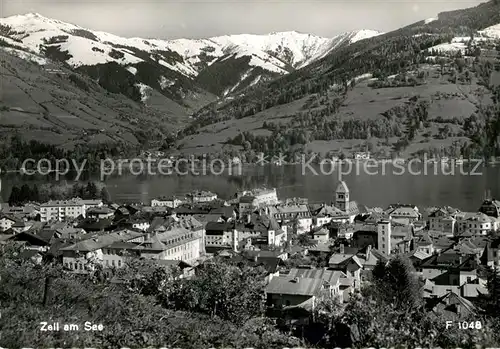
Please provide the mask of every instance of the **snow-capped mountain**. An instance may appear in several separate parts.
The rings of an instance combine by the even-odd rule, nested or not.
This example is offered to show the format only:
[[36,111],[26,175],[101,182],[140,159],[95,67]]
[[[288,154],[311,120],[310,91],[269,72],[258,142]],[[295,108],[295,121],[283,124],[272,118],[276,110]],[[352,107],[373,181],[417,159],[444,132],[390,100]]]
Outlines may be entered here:
[[345,33],[332,38],[326,38],[294,31],[273,33],[266,35],[254,35],[246,34],[221,36],[204,39],[187,39],[167,40],[120,37],[109,33],[91,30],[57,20],[48,18],[36,13],[25,14],[0,19],[0,36],[5,42],[9,40],[11,46],[54,60],[63,62],[74,68],[88,73],[97,74],[91,67],[113,64],[118,64],[129,74],[135,76],[134,84],[138,86],[148,86],[164,91],[168,90],[181,97],[199,87],[211,93],[221,96],[241,90],[260,81],[268,80],[306,66],[323,57],[336,48],[381,34],[372,30],[362,30]]
[[[168,68],[190,77],[196,76],[205,65],[209,65],[219,58],[231,56],[237,57],[252,56],[250,65],[257,66],[276,73],[286,73],[292,68],[300,68],[324,56],[333,49],[343,44],[348,44],[381,34],[372,30],[362,30],[345,33],[332,38],[325,38],[293,31],[272,33],[267,35],[229,35],[204,39],[189,39],[163,40],[136,38],[125,38],[104,32],[94,31],[57,20],[48,18],[36,13],[0,18],[0,24],[11,29],[4,28],[3,34],[20,41],[34,52],[39,51],[41,44],[60,45],[61,50],[73,55],[68,61],[71,66],[92,65],[114,61],[123,64],[133,64],[144,60],[122,47],[132,47],[148,53],[164,50],[175,52],[183,58],[174,64],[160,62]],[[124,57],[114,58],[109,54],[119,46]]]

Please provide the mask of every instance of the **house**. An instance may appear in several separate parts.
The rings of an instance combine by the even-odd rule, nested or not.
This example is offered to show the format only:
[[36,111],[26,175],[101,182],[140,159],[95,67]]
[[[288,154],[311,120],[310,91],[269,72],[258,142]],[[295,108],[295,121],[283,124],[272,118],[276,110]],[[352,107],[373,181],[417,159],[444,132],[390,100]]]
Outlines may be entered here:
[[116,226],[114,223],[112,218],[100,219],[93,219],[87,218],[83,220],[76,226],[86,231],[87,232],[95,232],[110,231],[116,228]]
[[500,238],[495,238],[493,239],[487,243],[480,258],[481,264],[491,267],[496,267],[494,266],[500,267]]
[[416,272],[420,274],[421,274],[422,270],[421,271],[420,265],[422,261],[430,257],[430,254],[429,254],[417,249],[415,249],[406,254],[406,258],[407,256],[414,267]]
[[406,253],[410,252],[411,245],[413,238],[414,233],[413,226],[399,223],[395,222],[391,222],[390,243],[392,249],[391,253],[395,251],[398,253]]
[[312,217],[309,210],[308,206],[304,204],[290,204],[286,205],[278,205],[266,207],[265,213],[272,217],[282,226],[288,225],[294,227],[294,232],[301,234],[310,231],[312,226]]
[[341,249],[340,253],[334,253],[330,258],[328,264],[331,269],[340,271],[344,272],[348,276],[354,278],[354,287],[359,289],[361,280],[361,270],[363,266],[362,262],[353,254],[347,254]]
[[259,207],[263,207],[269,205],[274,205],[278,204],[279,200],[278,200],[276,188],[271,189],[262,188],[258,189],[254,189],[249,191],[244,191],[236,194],[236,199],[240,199],[245,196],[252,196],[256,199],[255,204]]
[[23,243],[25,249],[34,250],[44,252],[48,250],[52,242],[52,237],[45,234],[37,234],[25,231],[12,235],[7,241],[15,241]]
[[307,302],[311,303],[312,311],[315,307],[316,299],[322,291],[329,292],[329,285],[325,284],[323,280],[319,278],[306,278],[283,276],[279,276],[271,279],[271,280],[265,289],[266,299],[266,304],[270,312],[274,313],[275,310],[281,310],[285,307],[290,306],[297,306]]
[[386,212],[389,216],[392,221],[395,222],[407,225],[418,221],[421,219],[421,215],[419,212],[418,208],[412,205],[398,205],[394,207],[390,207]]
[[40,205],[36,203],[28,203],[22,206],[10,206],[8,205],[1,211],[5,214],[13,218],[17,218],[19,220],[33,220],[38,218],[40,214]]
[[309,205],[310,209],[313,219],[313,227],[320,227],[326,224],[335,222],[336,223],[346,223],[350,221],[350,217],[346,216],[346,212],[332,205],[320,204],[322,205]]
[[248,238],[256,238],[261,237],[267,240],[267,245],[272,246],[283,246],[287,240],[287,232],[286,227],[281,228],[274,218],[264,214],[256,213],[252,214],[247,214],[244,219],[237,221],[234,227],[238,241],[239,242]]
[[448,249],[433,255],[423,260],[420,264],[423,278],[433,280],[438,284],[445,284],[453,286],[460,286],[465,283],[469,283],[474,280],[478,279],[477,272],[479,265],[475,255],[465,255],[458,253],[451,248]]
[[265,288],[266,298],[266,304],[270,313],[276,314],[288,307],[301,306],[311,312],[314,310],[318,297],[338,297],[343,301],[347,301],[354,288],[354,281],[344,273],[326,268],[322,269],[294,268],[286,275],[274,277]]
[[370,152],[357,152],[355,153],[354,154],[354,159],[357,160],[366,160],[370,159]]
[[186,195],[187,198],[189,202],[194,203],[205,203],[214,201],[218,198],[217,194],[213,193],[209,191],[197,191]]
[[463,319],[468,319],[478,314],[478,310],[470,301],[459,295],[459,290],[448,288],[444,295],[427,298],[426,309],[435,313],[442,314],[443,318],[449,321],[457,321]]
[[4,232],[10,229],[17,221],[16,219],[6,214],[2,213],[0,213],[0,231],[3,232]]
[[456,235],[464,235],[469,232],[468,236],[479,235],[486,235],[492,231],[496,231],[498,227],[497,219],[480,212],[462,212],[456,215],[457,222],[457,226]]
[[414,246],[416,250],[416,251],[429,255],[433,254],[435,251],[433,241],[429,233],[426,232],[414,238]]
[[164,207],[175,208],[179,206],[183,203],[183,200],[174,196],[170,197],[166,197],[164,196],[162,197],[156,198],[151,200],[151,206],[154,207]]
[[290,277],[307,278],[320,279],[329,285],[329,289],[330,293],[327,295],[330,297],[338,298],[339,302],[342,303],[349,301],[350,295],[354,293],[354,279],[349,277],[343,272],[326,268],[318,269],[305,267],[301,268],[300,267],[291,269],[287,276]]
[[430,213],[428,217],[429,223],[429,230],[437,230],[445,232],[454,235],[456,231],[456,216],[460,211],[454,208],[446,206],[446,207],[439,208]]
[[87,217],[97,219],[103,219],[112,218],[114,215],[114,210],[108,207],[92,207],[87,210],[86,215]]
[[329,230],[325,228],[321,228],[313,232],[313,238],[316,243],[321,244],[327,244],[329,240]]
[[251,195],[246,195],[239,198],[238,208],[240,215],[242,214],[249,213],[253,212],[258,209],[259,206],[258,201],[256,197]]
[[371,230],[358,230],[353,233],[352,239],[351,246],[359,248],[363,248],[368,246],[370,245],[376,247],[378,246],[378,233],[375,229],[375,231]]
[[[87,273],[95,269],[96,264],[104,265],[109,258],[116,255],[117,257],[112,257],[116,264],[120,263],[121,266],[126,256],[117,253],[113,254],[116,250],[110,251],[104,250],[114,244],[123,243],[131,243],[144,241],[145,233],[129,230],[120,230],[109,233],[105,232],[96,234],[88,234],[88,237],[76,243],[66,247],[61,248],[63,263],[64,267],[76,273]],[[126,248],[121,248],[124,250],[131,248],[133,244],[126,244]]]
[[205,244],[207,252],[214,250],[221,249],[227,249],[227,248],[237,250],[238,237],[235,228],[235,222],[208,222],[205,227]]
[[143,230],[141,231],[146,231],[149,229],[150,225],[149,219],[145,217],[138,216],[134,216],[132,217],[127,217],[121,220],[116,222],[116,225],[119,227],[134,229]]
[[96,208],[104,206],[103,205],[103,201],[100,199],[83,199],[85,200],[81,200],[85,206],[86,209],[92,208]]
[[490,199],[488,200],[484,200],[478,211],[488,216],[495,218],[500,218],[500,200]]

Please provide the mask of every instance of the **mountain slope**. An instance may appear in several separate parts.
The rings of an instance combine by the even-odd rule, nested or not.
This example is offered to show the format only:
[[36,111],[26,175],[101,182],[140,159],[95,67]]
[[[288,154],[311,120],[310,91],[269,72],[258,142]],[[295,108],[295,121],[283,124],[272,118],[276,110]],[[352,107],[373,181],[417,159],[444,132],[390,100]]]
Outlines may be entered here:
[[[32,13],[0,19],[0,35],[21,42],[27,50],[67,64],[73,68],[79,68],[82,73],[88,71],[96,79],[96,71],[104,70],[107,74],[118,64],[134,75],[125,79],[136,84],[146,84],[160,93],[191,109],[195,109],[215,99],[214,93],[220,97],[242,90],[255,81],[268,81],[307,65],[322,57],[336,48],[347,45],[363,38],[379,35],[376,31],[365,30],[347,33],[331,38],[326,38],[294,32],[273,33],[268,35],[232,35],[196,40],[183,39],[175,40],[164,40],[133,38],[123,38],[112,34],[91,30]],[[158,87],[161,81],[172,81],[162,88]],[[138,92],[131,93],[124,90],[124,94],[131,97]],[[121,71],[117,74],[122,77],[126,75]],[[256,68],[250,76],[247,72]],[[247,76],[250,81],[242,83]]]
[[164,109],[161,113],[153,107],[134,102],[122,95],[110,93],[93,80],[84,75],[76,73],[62,64],[51,62],[44,58],[13,47],[5,47],[7,41],[0,41],[0,64],[1,94],[0,107],[1,112],[0,123],[0,132],[4,141],[17,132],[26,140],[35,140],[45,143],[55,144],[67,149],[72,149],[78,144],[87,146],[92,144],[113,143],[121,143],[131,146],[139,146],[148,142],[162,139],[166,134],[180,127],[188,117],[185,108],[164,96],[154,102],[161,104]]
[[[247,141],[261,151],[274,153],[292,147],[306,147],[317,141],[328,142],[336,151],[355,140],[363,144],[375,134],[383,139],[385,150],[397,152],[407,151],[408,155],[435,146],[450,148],[453,140],[441,145],[444,135],[472,135],[488,124],[486,108],[495,100],[497,92],[490,82],[497,80],[495,68],[498,64],[497,26],[500,21],[500,3],[492,1],[473,8],[439,14],[437,19],[421,21],[401,29],[338,48],[302,69],[249,90],[242,96],[233,100],[215,103],[199,111],[194,122],[180,134],[179,147],[188,152],[211,144],[217,152],[224,149],[248,149]],[[459,139],[462,144],[454,148],[464,151],[473,136]],[[410,147],[420,134],[421,145],[417,150]],[[437,98],[442,101],[444,95],[451,103],[436,102]],[[461,110],[455,107],[468,101]],[[252,133],[241,137],[243,130]],[[374,79],[363,83],[358,86],[358,81]],[[220,132],[220,137],[207,137]]]

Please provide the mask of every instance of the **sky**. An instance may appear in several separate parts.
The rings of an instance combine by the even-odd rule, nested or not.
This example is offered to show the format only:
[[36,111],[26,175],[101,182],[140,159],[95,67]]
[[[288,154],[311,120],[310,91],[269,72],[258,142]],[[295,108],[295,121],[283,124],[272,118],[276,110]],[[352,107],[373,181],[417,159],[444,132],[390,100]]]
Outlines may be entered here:
[[297,31],[327,37],[331,37],[347,31],[362,29],[371,29],[386,32],[427,18],[436,17],[439,12],[475,6],[485,0],[438,0],[416,1],[402,0],[396,1],[360,0],[231,0],[221,1],[199,0],[192,1],[148,0],[0,0],[0,17],[35,12],[44,16],[75,24],[90,29],[109,32],[120,36],[168,39],[185,38],[203,38],[215,36],[246,33],[251,34],[264,34],[280,31]]

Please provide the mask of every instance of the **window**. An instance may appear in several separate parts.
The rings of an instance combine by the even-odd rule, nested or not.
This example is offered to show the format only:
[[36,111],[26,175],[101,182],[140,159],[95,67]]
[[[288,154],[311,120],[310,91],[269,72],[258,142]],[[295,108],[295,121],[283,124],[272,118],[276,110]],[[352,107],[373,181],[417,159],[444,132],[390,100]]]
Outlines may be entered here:
[[115,266],[115,260],[112,260],[112,266]]
[[121,260],[118,260],[118,267],[121,267]]
[[467,283],[470,283],[472,281],[472,277],[468,276],[470,277],[467,277]]

